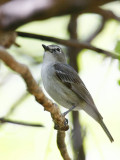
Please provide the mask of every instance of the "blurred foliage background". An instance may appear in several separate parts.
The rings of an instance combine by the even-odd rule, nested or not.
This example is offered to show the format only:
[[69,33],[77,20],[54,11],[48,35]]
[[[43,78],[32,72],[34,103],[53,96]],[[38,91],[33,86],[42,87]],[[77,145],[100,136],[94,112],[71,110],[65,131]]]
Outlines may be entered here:
[[[0,124],[0,160],[11,160],[13,159],[18,160],[46,160],[55,159],[63,160],[56,145],[56,130],[53,129],[53,124],[49,113],[43,110],[43,107],[38,104],[33,97],[27,93],[25,84],[19,75],[12,71],[1,62],[0,63],[0,118],[8,114],[8,117],[14,120],[19,120],[29,122],[40,122],[46,127],[42,128],[37,128],[21,126],[9,124]],[[81,54],[79,54],[77,60],[80,71],[81,69],[80,75],[92,95],[97,107],[104,118],[106,124],[114,138],[115,142],[111,144],[105,134],[96,122],[83,112],[81,110],[81,120],[86,133],[84,143],[87,160],[95,159],[98,160],[108,160],[119,159],[120,155],[120,82],[120,67],[118,60],[113,60],[110,58],[106,58],[102,55],[90,50],[83,50]],[[8,51],[21,63],[27,64],[36,80],[42,87],[41,78],[41,66],[43,55],[43,49],[40,44],[52,44],[50,43],[32,39],[18,37],[17,42],[20,46],[20,48],[13,46]],[[17,31],[21,31],[46,35],[62,38],[68,38],[67,26],[70,18],[69,16],[53,18],[39,22],[33,22],[25,25],[17,29]],[[118,53],[120,53],[120,23],[114,20],[109,20],[106,24],[104,29],[92,42],[95,46]],[[96,28],[100,23],[101,17],[94,14],[84,14],[78,18],[78,32],[80,40],[84,41]],[[118,3],[112,3],[103,7],[113,10],[116,14],[120,15],[120,11]],[[72,157],[72,151],[70,139],[72,136],[69,130],[67,133],[66,142],[70,156]],[[9,113],[11,106],[14,109]],[[73,128],[71,123],[69,120],[70,127]],[[63,47],[65,53],[67,49]],[[61,107],[63,112],[65,109]],[[70,118],[71,114],[68,115]]]

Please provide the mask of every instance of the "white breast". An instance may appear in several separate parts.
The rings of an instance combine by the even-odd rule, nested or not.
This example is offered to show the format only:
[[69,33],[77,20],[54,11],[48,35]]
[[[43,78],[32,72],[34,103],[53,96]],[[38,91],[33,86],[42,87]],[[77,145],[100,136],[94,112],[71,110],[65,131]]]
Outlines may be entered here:
[[51,97],[52,98],[58,103],[62,106],[66,108],[70,108],[73,104],[74,102],[77,106],[79,102],[79,98],[71,91],[58,80],[57,79],[56,75],[55,74],[54,68],[53,65],[55,64],[49,63],[43,63],[41,73],[43,83],[44,87],[47,92]]
[[55,86],[52,85],[54,84],[53,79],[53,73],[54,75],[53,66],[52,68],[53,64],[51,63],[46,63],[48,64],[44,63],[42,65],[41,71],[41,75],[44,87],[49,94],[51,93],[49,92],[53,89],[51,88]]

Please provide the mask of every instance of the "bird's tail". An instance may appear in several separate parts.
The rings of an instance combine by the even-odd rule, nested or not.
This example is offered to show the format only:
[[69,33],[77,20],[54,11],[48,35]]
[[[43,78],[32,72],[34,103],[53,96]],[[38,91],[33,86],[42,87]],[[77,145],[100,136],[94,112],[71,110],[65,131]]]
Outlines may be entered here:
[[83,108],[84,110],[85,111],[94,119],[100,124],[106,134],[112,143],[114,140],[107,128],[103,121],[103,117],[101,115],[98,111],[96,107],[94,106],[90,107],[92,106],[87,107],[89,106],[86,106]]
[[86,106],[83,108],[84,110],[85,111],[94,119],[100,124],[106,134],[112,143],[114,140],[107,128],[103,121],[103,117],[101,115],[98,111],[96,107],[94,106],[88,106],[90,107]]
[[98,122],[100,124],[106,134],[112,143],[114,140],[112,136],[104,123],[102,119]]

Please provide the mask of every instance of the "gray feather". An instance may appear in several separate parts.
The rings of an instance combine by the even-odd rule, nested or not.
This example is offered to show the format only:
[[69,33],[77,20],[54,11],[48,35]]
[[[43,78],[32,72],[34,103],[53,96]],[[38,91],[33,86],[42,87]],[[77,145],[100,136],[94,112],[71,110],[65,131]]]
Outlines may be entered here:
[[100,118],[101,120],[102,117],[98,111],[91,96],[89,92],[85,86],[83,82],[80,78],[77,73],[72,67],[67,64],[59,63],[58,63],[54,64],[54,66],[56,75],[61,82],[63,83],[76,94],[79,98],[87,103],[89,107],[91,107],[98,116],[98,118]]

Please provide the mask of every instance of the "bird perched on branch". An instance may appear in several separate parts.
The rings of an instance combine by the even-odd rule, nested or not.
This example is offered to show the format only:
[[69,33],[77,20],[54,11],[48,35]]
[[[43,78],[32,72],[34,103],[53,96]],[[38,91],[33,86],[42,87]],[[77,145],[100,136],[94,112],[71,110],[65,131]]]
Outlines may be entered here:
[[67,63],[65,55],[60,47],[56,45],[52,45],[46,46],[47,45],[42,45],[45,51],[43,61],[41,72],[42,79],[44,87],[48,94],[59,104],[64,107],[68,109],[64,114],[65,115],[71,111],[74,110],[83,110],[89,115],[97,121],[101,126],[107,135],[111,142],[114,141],[113,138],[107,128],[103,121],[103,118],[96,107],[96,106],[90,94],[85,85],[74,69],[69,65]]

